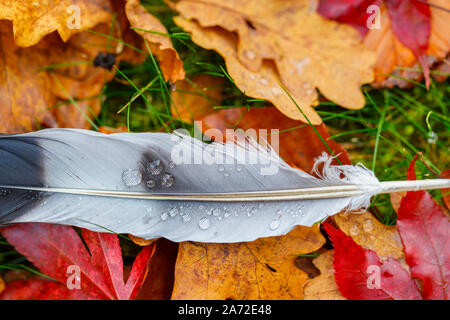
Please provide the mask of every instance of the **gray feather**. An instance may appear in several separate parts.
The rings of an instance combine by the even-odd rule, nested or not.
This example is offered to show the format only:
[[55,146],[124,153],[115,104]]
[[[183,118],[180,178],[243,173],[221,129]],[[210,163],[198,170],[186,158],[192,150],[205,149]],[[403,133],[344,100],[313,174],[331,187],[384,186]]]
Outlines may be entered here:
[[[0,135],[0,185],[142,192],[155,194],[162,193],[217,193],[306,188],[349,183],[377,185],[378,180],[369,174],[368,180],[347,181],[339,177],[332,179],[319,179],[289,166],[267,148],[251,145],[249,150],[235,144],[204,144],[191,138],[162,133],[123,133],[108,135],[86,130],[64,129],[49,129],[31,133],[12,135]],[[309,226],[344,209],[360,207],[368,204],[370,196],[329,199],[290,201],[228,202],[209,202],[115,198],[11,189],[0,189],[0,224],[7,224],[27,222],[41,222],[71,225],[101,232],[109,230],[119,233],[128,233],[148,239],[162,237],[175,241],[228,242],[251,241],[261,237],[284,235],[297,225]],[[173,166],[173,150],[192,150],[196,154],[224,156],[224,164],[180,163]],[[256,156],[266,161],[249,164],[241,158]],[[279,168],[275,174],[263,173],[274,164]],[[233,155],[228,154],[226,149],[235,145],[237,152]],[[341,166],[351,170],[354,166]],[[155,161],[160,160],[160,167]],[[155,182],[154,188],[150,180]]]

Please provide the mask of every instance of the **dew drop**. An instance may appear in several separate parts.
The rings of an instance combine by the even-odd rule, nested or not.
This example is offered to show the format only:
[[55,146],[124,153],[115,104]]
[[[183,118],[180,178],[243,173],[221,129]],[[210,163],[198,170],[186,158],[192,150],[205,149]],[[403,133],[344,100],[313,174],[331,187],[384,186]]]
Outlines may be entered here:
[[219,216],[221,213],[219,208],[214,208],[212,211],[213,216]]
[[182,214],[183,221],[186,222],[190,221],[191,220],[191,216],[188,214],[184,214],[183,216]]
[[201,210],[205,208],[204,207],[203,205],[199,205],[198,208],[199,209]]
[[220,172],[224,172],[225,170],[225,169],[224,165],[219,165],[218,168]]
[[350,229],[349,233],[354,236],[356,236],[359,232],[359,230],[357,225],[353,225]]
[[176,166],[177,165],[173,162],[170,162],[169,164],[169,168],[174,169]]
[[166,213],[162,213],[160,217],[162,221],[166,221],[168,218],[168,214]]
[[171,187],[174,183],[175,182],[174,179],[173,175],[168,173],[165,173],[161,178],[161,182],[163,187],[167,188]]
[[280,227],[280,220],[273,220],[269,225],[269,226],[271,230],[275,230],[278,229],[279,225]]
[[158,175],[162,172],[164,168],[163,165],[159,159],[151,162],[147,163],[146,167],[148,172],[152,175]]
[[227,218],[231,216],[231,213],[227,211],[227,212],[224,213],[224,218]]
[[242,166],[238,165],[236,168],[237,173],[238,172],[241,172],[242,170]]
[[10,194],[11,194],[11,190],[4,189],[0,189],[0,196],[6,196]]
[[229,172],[224,172],[223,176],[224,175],[226,177],[230,176],[229,175]]
[[255,212],[256,214],[257,208],[255,207],[253,207],[250,209],[251,208],[247,209],[248,213],[248,215],[249,217],[253,215]]
[[272,93],[275,97],[279,97],[281,94],[282,93],[281,90],[275,87],[272,87],[271,90]]
[[153,189],[156,185],[156,181],[154,179],[150,179],[146,181],[146,184],[148,188]]
[[262,78],[261,80],[260,78],[260,83],[264,85],[265,86],[267,86],[269,83],[267,79],[266,78]]
[[124,171],[123,171],[122,175],[122,179],[125,185],[128,187],[134,186],[140,184],[142,180],[142,175],[140,171],[136,169],[131,169],[131,168]]
[[209,228],[210,226],[210,221],[208,217],[204,216],[202,217],[201,217],[198,224],[201,229],[205,230]]
[[169,209],[169,213],[171,217],[175,217],[178,213],[178,209],[175,207],[171,207],[173,208]]

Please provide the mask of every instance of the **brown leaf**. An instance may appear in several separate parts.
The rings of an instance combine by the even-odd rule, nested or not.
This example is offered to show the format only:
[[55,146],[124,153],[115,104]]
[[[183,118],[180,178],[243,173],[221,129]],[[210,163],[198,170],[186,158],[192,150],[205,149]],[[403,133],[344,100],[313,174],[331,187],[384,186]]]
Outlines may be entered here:
[[172,294],[174,279],[174,271],[178,249],[178,244],[162,238],[156,242],[156,250],[149,262],[149,269],[147,278],[140,290],[136,298],[138,300],[169,300]]
[[[11,23],[3,20],[0,24],[0,44],[2,48],[0,52],[0,101],[1,109],[0,128],[1,132],[23,132],[39,129],[38,124],[48,127],[76,127],[87,128],[91,126],[86,119],[98,112],[100,107],[99,100],[95,98],[103,86],[104,81],[111,75],[104,69],[92,66],[91,61],[106,42],[106,38],[87,33],[78,34],[71,38],[65,45],[56,34],[49,35],[37,44],[27,48],[17,47],[14,43]],[[55,64],[80,61],[84,63],[51,70],[38,70],[42,68]],[[95,30],[102,31],[109,30],[107,25],[99,25]],[[74,100],[85,99],[74,104],[68,102],[70,95]],[[87,43],[95,45],[87,49],[81,45]]]
[[[391,77],[387,78],[384,74],[392,74],[413,80],[420,81],[422,78],[422,73],[416,58],[411,50],[403,45],[397,38],[392,30],[388,13],[385,6],[381,5],[380,23],[381,29],[373,29],[369,31],[364,40],[364,45],[377,53],[377,59],[374,67],[375,75],[375,86],[383,86],[392,87],[396,85],[403,87],[411,85],[410,82],[397,78]],[[430,67],[435,62],[444,59],[450,51],[450,37],[448,37],[450,30],[448,22],[448,13],[443,10],[430,6],[431,13],[432,17],[431,22],[431,31],[429,43],[429,47],[427,51]],[[445,0],[435,0],[433,3],[442,7],[446,7],[448,2]],[[395,69],[398,67],[404,67],[416,69],[416,71],[412,71],[407,69]]]
[[390,194],[391,204],[395,212],[398,212],[402,198],[406,195],[406,192],[395,192]]
[[351,27],[322,19],[309,5],[309,1],[290,0],[280,1],[262,0],[241,1],[235,0],[229,1],[209,0],[205,1],[183,0],[176,3],[176,7],[181,16],[175,18],[175,22],[187,31],[191,32],[193,41],[203,47],[216,50],[225,58],[228,72],[240,89],[249,96],[269,100],[282,112],[289,117],[306,122],[305,118],[281,87],[280,82],[287,88],[308,119],[314,124],[321,124],[321,119],[312,107],[318,103],[316,88],[327,98],[349,109],[358,109],[364,107],[364,98],[360,90],[361,85],[372,81],[373,76],[371,66],[374,62],[375,56],[361,45],[358,32]]
[[321,274],[313,279],[306,282],[303,287],[304,291],[304,300],[346,300],[341,294],[338,289],[334,276],[333,259],[333,250],[330,250],[323,253],[318,257],[313,260],[314,265],[319,269]]
[[319,225],[311,228],[297,227],[284,237],[278,237],[262,238],[250,243],[222,244],[208,244],[189,242],[181,243],[179,250],[175,273],[175,281],[172,299],[302,299],[302,283],[308,279],[308,275],[296,267],[294,262],[295,258],[287,255],[308,253],[319,249],[324,243],[324,239],[319,231]]
[[[38,1],[32,0],[23,0],[21,1],[0,1],[0,19],[4,19],[12,21],[14,28],[14,32],[15,42],[17,46],[26,47],[35,45],[45,36],[56,30],[64,42],[68,40],[71,35],[92,28],[98,24],[110,21],[112,17],[112,13],[108,0],[42,0]],[[77,26],[77,13],[78,15],[79,26]]]
[[[153,33],[134,30],[140,35],[149,42],[149,44],[151,51],[159,60],[161,69],[165,79],[174,83],[175,81],[184,79],[185,73],[183,67],[183,63],[179,57],[171,42],[170,37]],[[167,30],[158,19],[149,14],[145,8],[141,5],[139,0],[127,0],[125,11],[131,26],[132,27],[167,34]]]

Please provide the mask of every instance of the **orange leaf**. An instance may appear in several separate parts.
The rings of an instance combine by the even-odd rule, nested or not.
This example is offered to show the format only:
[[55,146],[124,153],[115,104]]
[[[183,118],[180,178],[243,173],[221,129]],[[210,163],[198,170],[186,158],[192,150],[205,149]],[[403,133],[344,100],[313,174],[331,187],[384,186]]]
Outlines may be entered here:
[[[175,8],[180,12],[180,16],[175,18],[175,22],[184,29],[192,34],[193,41],[205,48],[215,50],[223,56],[226,62],[228,72],[240,89],[248,96],[269,100],[283,113],[293,119],[307,121],[302,113],[314,124],[321,124],[321,119],[312,106],[318,104],[316,88],[320,90],[325,97],[349,109],[360,109],[366,104],[359,87],[364,83],[372,82],[372,66],[375,56],[361,45],[358,32],[351,27],[323,19],[310,6],[309,1],[303,0],[271,1],[267,0],[237,1],[227,1],[209,0],[205,1],[183,0],[176,3]],[[301,112],[296,105],[282,89],[280,83],[286,87],[302,110]]]

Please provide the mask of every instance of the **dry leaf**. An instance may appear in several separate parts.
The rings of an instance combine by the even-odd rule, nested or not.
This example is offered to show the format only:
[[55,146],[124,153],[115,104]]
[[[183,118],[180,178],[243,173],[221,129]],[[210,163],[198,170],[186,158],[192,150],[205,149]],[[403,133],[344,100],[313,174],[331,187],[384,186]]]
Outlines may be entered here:
[[176,8],[182,15],[175,18],[175,22],[187,31],[191,32],[193,41],[203,47],[216,50],[225,58],[228,72],[240,89],[249,96],[269,100],[282,112],[289,117],[307,122],[302,113],[283,90],[280,83],[287,88],[308,119],[314,124],[321,124],[321,119],[311,106],[317,105],[317,96],[316,87],[327,98],[349,109],[358,109],[364,107],[364,98],[360,90],[360,85],[373,81],[372,66],[376,57],[361,45],[358,32],[351,27],[323,19],[309,6],[309,1],[303,0],[226,1],[212,0],[205,1],[183,0],[176,3]]
[[313,260],[314,265],[319,269],[321,274],[313,279],[308,281],[304,284],[303,291],[305,301],[306,300],[346,300],[341,294],[338,289],[334,276],[333,259],[334,250],[330,250],[323,253],[318,257]]
[[[183,63],[180,59],[177,52],[173,47],[171,42],[170,37],[158,34],[135,30],[139,34],[148,41],[151,51],[159,60],[161,69],[165,79],[174,83],[175,81],[184,79],[185,73],[183,67]],[[141,6],[139,0],[127,0],[126,6],[125,8],[127,17],[132,27],[167,34],[167,30],[158,19],[149,14],[145,8]]]
[[157,240],[158,240],[158,238],[154,239],[146,239],[135,236],[131,235],[133,234],[128,234],[128,237],[136,244],[140,246],[147,246],[151,244]]
[[319,225],[311,228],[297,227],[285,236],[264,238],[248,243],[224,244],[208,244],[189,242],[181,243],[176,264],[174,290],[171,299],[302,299],[302,284],[308,279],[308,275],[296,267],[294,262],[295,258],[288,255],[309,253],[318,249],[324,244],[324,239],[319,231]]
[[214,111],[213,106],[220,104],[223,98],[222,95],[222,87],[223,79],[218,77],[214,77],[207,75],[199,75],[190,80],[185,80],[177,83],[177,90],[171,94],[173,103],[172,108],[172,115],[176,118],[188,123],[193,123],[194,120],[201,119]]
[[[50,34],[33,47],[23,48],[17,47],[14,43],[11,23],[3,20],[0,24],[0,42],[3,49],[0,55],[0,103],[1,107],[0,130],[4,132],[23,132],[39,129],[38,124],[48,127],[77,127],[86,128],[90,127],[85,117],[92,117],[92,113],[97,113],[100,107],[99,100],[96,98],[109,74],[105,69],[94,67],[90,62],[106,43],[105,38],[86,33],[74,35],[65,45],[57,34]],[[51,71],[37,71],[41,68],[60,63],[75,62],[81,61],[86,63],[55,69]],[[75,100],[84,98],[75,105],[69,102],[68,94]],[[109,29],[107,25],[99,25],[95,30],[104,31]],[[87,43],[94,44],[98,46],[86,48],[81,45]]]
[[[383,86],[392,87],[396,85],[403,87],[411,85],[410,82],[397,78],[391,77],[387,78],[384,74],[391,74],[413,80],[420,81],[423,76],[416,58],[411,50],[403,45],[397,38],[392,30],[388,13],[385,6],[381,5],[380,23],[381,29],[373,29],[368,32],[363,42],[366,47],[375,51],[377,55],[377,59],[374,67],[375,75],[375,86]],[[437,61],[444,59],[450,51],[450,37],[448,37],[450,30],[448,22],[448,13],[443,10],[430,6],[431,13],[432,17],[431,22],[431,32],[429,42],[429,46],[427,51],[430,66]],[[433,3],[442,7],[447,7],[448,0],[434,0]],[[401,69],[397,69],[397,67],[411,67],[417,71]]]
[[138,300],[169,300],[172,294],[174,279],[174,271],[178,249],[178,244],[162,238],[156,242],[156,251],[150,259],[148,275],[136,298]]
[[92,28],[97,25],[111,20],[112,16],[112,12],[108,0],[39,0],[41,1],[30,0],[12,1],[0,0],[0,19],[4,19],[12,21],[14,28],[14,35],[16,46],[26,47],[35,45],[45,36],[56,30],[65,43],[71,35]]

